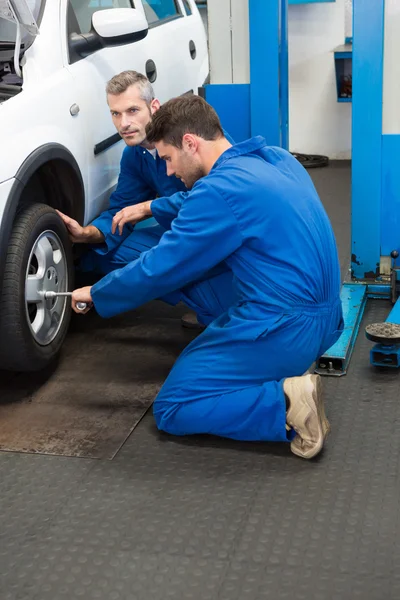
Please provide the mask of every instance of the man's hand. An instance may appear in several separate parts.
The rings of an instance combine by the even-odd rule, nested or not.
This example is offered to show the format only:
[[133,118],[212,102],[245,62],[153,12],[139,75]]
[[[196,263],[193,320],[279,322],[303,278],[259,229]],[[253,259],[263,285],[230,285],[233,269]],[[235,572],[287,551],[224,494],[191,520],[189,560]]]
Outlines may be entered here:
[[[71,303],[72,308],[76,313],[81,314],[86,314],[90,310],[93,305],[91,294],[91,286],[87,286],[82,288],[77,289],[72,292]],[[87,308],[84,310],[80,310],[76,307],[78,302],[83,302],[87,304]]]
[[64,222],[67,228],[70,238],[72,242],[83,242],[85,237],[84,232],[84,228],[75,220],[71,218],[57,210],[56,211],[61,218]]
[[118,228],[120,236],[122,234],[123,228],[126,223],[134,224],[152,216],[152,214],[150,206],[152,201],[149,201],[126,207],[117,213],[116,213],[113,219],[112,224],[112,233],[114,234]]
[[56,210],[57,214],[60,216],[67,228],[70,238],[73,243],[100,243],[104,241],[104,237],[102,233],[95,227],[90,225],[85,227],[83,227],[75,220],[61,212]]

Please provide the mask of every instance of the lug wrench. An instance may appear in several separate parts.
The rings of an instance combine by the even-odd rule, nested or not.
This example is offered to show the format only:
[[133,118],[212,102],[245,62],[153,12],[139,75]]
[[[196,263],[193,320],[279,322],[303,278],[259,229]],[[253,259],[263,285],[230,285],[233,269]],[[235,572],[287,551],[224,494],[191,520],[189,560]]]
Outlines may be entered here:
[[[59,297],[70,297],[72,296],[72,292],[60,292],[46,291],[48,292],[44,292],[44,297],[46,300],[49,299],[53,299]],[[87,304],[83,302],[77,302],[76,306],[78,310],[82,311],[86,309],[87,308]]]

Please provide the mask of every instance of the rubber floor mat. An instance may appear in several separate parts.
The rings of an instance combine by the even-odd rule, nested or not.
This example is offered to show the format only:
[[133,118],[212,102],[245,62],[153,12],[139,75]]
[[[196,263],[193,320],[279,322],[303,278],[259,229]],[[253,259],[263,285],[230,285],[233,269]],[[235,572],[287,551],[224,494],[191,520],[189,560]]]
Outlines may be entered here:
[[177,318],[171,319],[166,311],[160,318],[148,319],[144,312],[105,321],[93,313],[85,316],[74,316],[60,360],[51,371],[35,374],[19,374],[1,373],[0,378],[0,450],[68,456],[112,459],[151,405],[176,358],[192,336],[183,330]]

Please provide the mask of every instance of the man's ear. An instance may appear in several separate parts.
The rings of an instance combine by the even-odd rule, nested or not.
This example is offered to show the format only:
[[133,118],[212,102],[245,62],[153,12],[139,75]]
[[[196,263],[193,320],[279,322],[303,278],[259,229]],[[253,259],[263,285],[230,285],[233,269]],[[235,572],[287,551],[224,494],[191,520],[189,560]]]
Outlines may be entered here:
[[192,134],[189,133],[185,133],[182,139],[182,145],[183,149],[192,154],[196,153],[199,145],[197,137]]
[[153,115],[160,107],[161,106],[160,101],[156,98],[154,99],[153,99],[150,105],[151,114]]

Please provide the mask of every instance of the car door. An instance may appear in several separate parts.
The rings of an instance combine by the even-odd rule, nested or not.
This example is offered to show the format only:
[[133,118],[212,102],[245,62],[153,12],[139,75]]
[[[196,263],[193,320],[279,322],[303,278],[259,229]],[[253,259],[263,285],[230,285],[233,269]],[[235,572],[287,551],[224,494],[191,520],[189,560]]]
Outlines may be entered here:
[[[119,164],[124,144],[114,129],[106,100],[105,87],[108,80],[118,73],[130,69],[146,74],[153,85],[157,97],[163,102],[172,97],[193,91],[202,83],[199,78],[199,66],[190,54],[189,38],[197,35],[196,14],[190,15],[181,0],[63,0],[66,33],[65,64],[73,78],[76,95],[77,115],[85,131],[88,160],[88,178],[85,222],[89,222],[107,205],[109,196],[116,184],[119,171]],[[73,33],[86,34],[91,30],[93,12],[112,8],[133,8],[142,12],[147,18],[149,29],[147,36],[139,41],[119,46],[103,48],[83,58],[74,56],[68,41]],[[205,36],[203,27],[203,44]],[[199,54],[204,57],[203,51]]]
[[[193,0],[135,0],[142,4],[149,26],[147,41],[150,45],[151,53],[151,61],[156,65],[157,77],[153,84],[161,101],[186,93],[196,93],[199,86],[203,84],[208,72],[208,55],[205,31],[201,18]],[[152,80],[153,76],[151,72],[146,75]]]
[[179,0],[182,6],[186,16],[185,20],[181,24],[181,31],[180,35],[182,47],[181,56],[182,66],[185,70],[187,74],[187,78],[191,83],[191,87],[196,94],[198,88],[204,84],[209,72],[209,67],[207,37],[203,20],[198,8],[194,0]]
[[105,47],[83,58],[74,56],[70,42],[70,36],[75,33],[85,34],[90,31],[92,24],[92,16],[95,11],[116,8],[133,8],[133,0],[62,0],[63,6],[64,29],[66,33],[65,54],[65,66],[72,75],[75,94],[75,104],[76,116],[85,132],[88,171],[87,178],[85,222],[89,222],[107,206],[109,197],[117,183],[121,155],[125,146],[113,125],[107,103],[105,90],[106,84],[115,74],[127,69],[142,70],[149,50],[145,39],[141,41],[114,47]]

